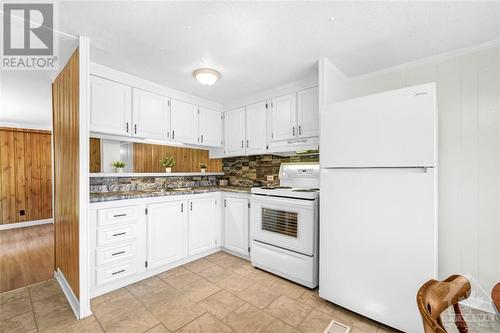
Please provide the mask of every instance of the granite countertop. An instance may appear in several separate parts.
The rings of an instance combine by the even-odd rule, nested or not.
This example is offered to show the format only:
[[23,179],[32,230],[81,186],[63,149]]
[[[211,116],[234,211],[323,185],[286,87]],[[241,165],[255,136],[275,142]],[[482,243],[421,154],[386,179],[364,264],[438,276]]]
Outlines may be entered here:
[[94,203],[101,202],[121,200],[142,198],[167,196],[178,195],[194,194],[215,192],[220,191],[227,192],[246,193],[250,193],[250,187],[222,186],[215,186],[211,187],[198,187],[190,188],[168,189],[157,190],[157,189],[120,192],[112,192],[90,193],[90,203]]

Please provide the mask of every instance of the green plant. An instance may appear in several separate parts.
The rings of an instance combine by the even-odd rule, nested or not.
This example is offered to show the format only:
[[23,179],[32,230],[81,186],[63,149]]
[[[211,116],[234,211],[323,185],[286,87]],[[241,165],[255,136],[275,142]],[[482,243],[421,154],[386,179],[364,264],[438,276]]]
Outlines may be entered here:
[[202,162],[201,164],[200,162],[200,169],[206,169],[207,167],[207,165],[206,164]]
[[114,166],[116,168],[124,168],[126,165],[126,163],[119,161],[114,161],[113,163],[112,161],[112,166]]
[[176,163],[175,159],[171,156],[166,156],[161,159],[160,158],[160,163],[163,167],[168,168],[170,167],[171,168],[175,166],[176,164]]

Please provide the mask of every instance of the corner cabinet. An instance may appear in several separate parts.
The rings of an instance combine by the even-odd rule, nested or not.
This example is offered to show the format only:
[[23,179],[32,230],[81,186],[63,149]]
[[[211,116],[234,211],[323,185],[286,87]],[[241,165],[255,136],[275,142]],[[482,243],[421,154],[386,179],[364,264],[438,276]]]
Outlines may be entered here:
[[218,246],[218,239],[217,227],[219,227],[220,213],[218,204],[219,198],[217,197],[205,198],[193,199],[189,201],[188,236],[189,242],[188,255],[194,255]]
[[148,269],[156,268],[182,259],[187,256],[187,246],[188,242],[187,235],[187,226],[188,218],[187,207],[188,203],[184,200],[175,201],[148,205],[147,228],[147,255]]
[[245,146],[245,107],[225,112],[224,122],[225,134],[225,155],[230,156],[244,155],[246,153]]
[[233,197],[226,194],[224,197],[224,241],[223,245],[226,249],[245,256],[249,256],[249,201],[247,198],[237,197]]
[[296,93],[291,94],[279,97],[273,99],[271,103],[271,141],[280,141],[290,139],[296,137],[297,127],[297,120],[296,116],[297,104],[297,97]]
[[132,87],[95,76],[90,76],[90,131],[95,132],[123,136],[130,136],[132,131],[131,120],[131,99]]
[[314,87],[308,89],[302,90],[297,93],[297,117],[298,123],[297,134],[299,138],[318,137],[319,135],[319,92],[318,87]]
[[170,139],[170,98],[139,89],[133,88],[133,122],[132,135],[137,137],[161,140],[166,140]]
[[215,147],[222,147],[222,116],[221,112],[204,108],[199,108],[198,114],[199,116],[199,144],[206,146]]
[[246,149],[246,154],[250,155],[255,154],[265,154],[267,150],[267,118],[268,102],[261,102],[259,103],[253,104],[246,107],[246,141],[245,145]]
[[172,99],[171,102],[171,137],[172,141],[189,144],[197,144],[199,139],[198,137],[198,107],[192,104]]

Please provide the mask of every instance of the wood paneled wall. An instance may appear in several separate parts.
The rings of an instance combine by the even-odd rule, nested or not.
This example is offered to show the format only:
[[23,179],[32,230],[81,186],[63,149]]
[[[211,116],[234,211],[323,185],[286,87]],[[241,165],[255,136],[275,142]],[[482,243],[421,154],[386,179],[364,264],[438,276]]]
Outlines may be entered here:
[[52,178],[51,145],[51,133],[47,131],[11,128],[0,128],[0,215],[1,219],[0,224],[6,224],[52,218]]
[[89,147],[90,154],[89,163],[89,167],[90,167],[89,171],[92,173],[97,173],[101,172],[101,158],[100,143],[100,139],[96,138],[90,138]]
[[200,172],[200,162],[206,163],[208,172],[222,172],[222,159],[208,159],[208,150],[158,145],[148,144],[134,143],[133,151],[134,167],[134,172],[164,172],[165,168],[160,165],[159,160],[167,155],[173,156],[176,161],[176,166],[172,168],[172,172]]
[[79,54],[77,49],[52,85],[53,103],[53,133],[54,155],[54,210],[55,266],[61,270],[76,296],[79,297]]

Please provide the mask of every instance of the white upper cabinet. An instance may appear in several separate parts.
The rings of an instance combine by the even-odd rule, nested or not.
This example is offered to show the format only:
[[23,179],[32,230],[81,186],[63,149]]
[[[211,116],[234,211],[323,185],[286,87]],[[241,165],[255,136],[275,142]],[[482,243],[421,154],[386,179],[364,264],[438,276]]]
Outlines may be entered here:
[[267,112],[268,102],[261,102],[246,107],[246,140],[245,144],[246,150],[246,154],[250,155],[253,154],[259,154],[266,153],[267,147]]
[[170,102],[169,98],[156,94],[139,89],[133,88],[133,122],[132,135],[140,137],[162,140],[170,140]]
[[220,147],[222,144],[222,121],[221,112],[216,111],[204,108],[199,108],[199,143],[202,145],[214,147]]
[[280,141],[295,138],[297,131],[297,102],[296,93],[291,94],[279,97],[273,99],[271,105],[271,114],[270,118],[271,124],[271,141]]
[[171,140],[188,144],[198,144],[198,106],[172,99],[171,102]]
[[94,76],[90,76],[90,131],[117,135],[124,136],[130,136],[132,131],[131,120],[131,87],[119,83]]
[[148,269],[151,269],[162,266],[181,259],[187,256],[187,201],[177,201],[162,203],[148,205],[147,234],[147,251]]
[[220,218],[220,214],[216,214],[216,207],[217,199],[214,197],[194,199],[189,201],[188,234],[189,235],[188,240],[189,248],[188,255],[194,255],[205,251],[217,246],[216,241],[216,218]]
[[225,122],[225,155],[245,155],[245,108],[240,108],[234,110],[225,112],[224,116]]
[[318,87],[314,87],[297,92],[297,112],[298,122],[297,135],[304,138],[311,137],[315,137],[319,136],[319,94]]

